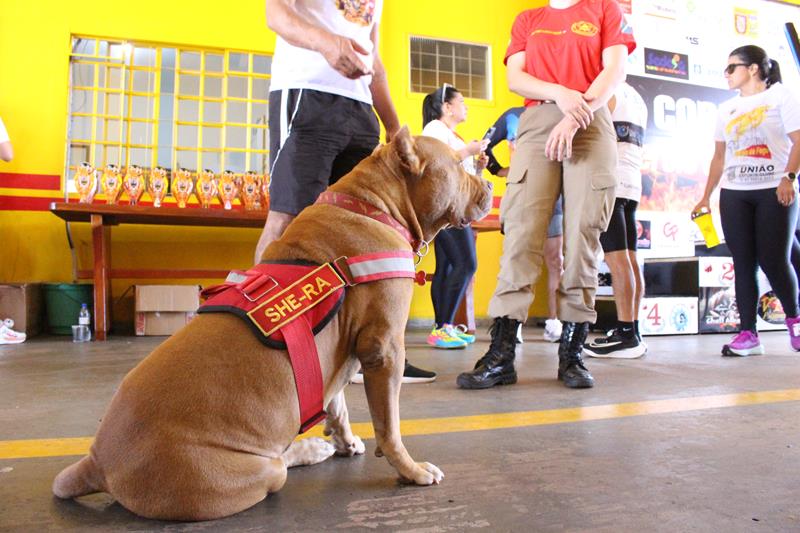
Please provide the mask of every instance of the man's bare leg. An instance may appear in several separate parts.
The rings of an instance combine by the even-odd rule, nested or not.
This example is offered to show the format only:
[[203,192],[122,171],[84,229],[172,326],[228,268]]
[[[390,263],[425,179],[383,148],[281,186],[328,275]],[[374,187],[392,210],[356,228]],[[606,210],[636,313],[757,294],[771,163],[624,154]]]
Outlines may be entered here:
[[267,220],[257,245],[255,255],[255,263],[260,263],[263,253],[269,244],[280,237],[291,222],[296,216],[274,211],[269,211]]

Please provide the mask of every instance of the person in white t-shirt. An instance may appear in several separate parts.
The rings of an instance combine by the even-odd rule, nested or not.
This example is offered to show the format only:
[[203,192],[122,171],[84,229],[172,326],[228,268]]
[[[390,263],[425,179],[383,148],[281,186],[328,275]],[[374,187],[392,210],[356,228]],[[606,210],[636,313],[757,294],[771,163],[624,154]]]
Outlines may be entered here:
[[[431,296],[435,314],[435,324],[427,340],[428,344],[438,348],[462,348],[475,341],[475,336],[467,333],[466,327],[453,325],[457,308],[477,268],[477,258],[474,235],[470,226],[460,228],[450,228],[440,231],[434,239],[436,267],[431,286]],[[455,151],[465,170],[471,174],[481,174],[489,158],[483,153],[489,140],[467,142],[455,131],[455,127],[467,119],[467,108],[462,94],[454,87],[444,84],[441,88],[427,95],[423,102],[423,135],[435,138],[443,142]]]
[[638,313],[644,289],[643,276],[636,258],[637,242],[636,213],[642,190],[641,168],[643,159],[642,146],[648,114],[647,106],[637,91],[624,81],[617,88],[614,95],[608,104],[616,133],[618,159],[617,170],[618,182],[615,192],[615,203],[607,230],[601,234],[600,241],[604,254],[605,262],[609,265],[617,315],[617,325],[606,335],[584,345],[584,351],[589,357],[630,359],[641,357],[647,351],[638,331]]
[[[401,127],[390,95],[385,71],[378,52],[378,30],[384,1],[280,0],[266,0],[267,25],[278,35],[272,60],[269,100],[270,166],[270,206],[266,223],[256,247],[255,261],[260,262],[262,254],[270,243],[280,237],[291,221],[306,207],[314,203],[321,192],[349,172],[379,144],[380,129],[376,113],[385,127],[387,143]],[[411,366],[406,360],[403,383],[424,383],[434,381],[437,374]]]
[[13,149],[8,133],[4,124],[1,117],[0,120],[0,160],[6,162],[10,162],[13,158]]
[[792,348],[800,352],[800,318],[798,314],[798,288],[796,275],[789,262],[789,251],[793,239],[798,210],[796,177],[800,166],[800,102],[782,85],[779,65],[757,46],[749,45],[732,50],[724,73],[730,88],[739,91],[739,95],[719,106],[715,138],[715,149],[704,194],[694,210],[709,209],[709,199],[716,186],[721,183],[720,212],[723,231],[733,259],[735,275],[735,293],[740,316],[740,332],[730,343],[723,346],[722,354],[728,356],[758,355],[765,353],[756,330],[756,313],[758,298],[756,267],[761,266],[784,309]]

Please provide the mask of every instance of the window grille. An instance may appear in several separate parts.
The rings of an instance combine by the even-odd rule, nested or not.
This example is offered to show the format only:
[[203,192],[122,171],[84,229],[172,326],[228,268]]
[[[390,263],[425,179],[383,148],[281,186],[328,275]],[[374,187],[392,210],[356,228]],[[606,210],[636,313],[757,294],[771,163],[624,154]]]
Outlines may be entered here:
[[441,87],[443,83],[449,83],[455,86],[465,97],[491,100],[490,81],[490,46],[411,36],[410,41],[410,75],[412,92],[429,93]]
[[124,167],[138,165],[144,168],[159,166],[197,170],[208,168],[217,173],[227,169],[239,173],[251,170],[261,173],[268,172],[269,137],[268,126],[268,91],[271,63],[271,56],[249,52],[179,47],[96,38],[74,37],[72,41],[67,162],[68,191],[72,190],[72,176],[80,163],[86,160],[98,169],[112,163]]

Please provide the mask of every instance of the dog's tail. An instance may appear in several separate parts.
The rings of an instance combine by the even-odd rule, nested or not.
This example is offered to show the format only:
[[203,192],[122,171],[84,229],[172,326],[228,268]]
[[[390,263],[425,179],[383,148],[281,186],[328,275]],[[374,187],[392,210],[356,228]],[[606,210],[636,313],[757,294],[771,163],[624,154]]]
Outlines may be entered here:
[[53,483],[52,489],[55,496],[65,499],[81,496],[105,490],[100,473],[91,455],[88,455],[79,461],[66,468],[57,475]]

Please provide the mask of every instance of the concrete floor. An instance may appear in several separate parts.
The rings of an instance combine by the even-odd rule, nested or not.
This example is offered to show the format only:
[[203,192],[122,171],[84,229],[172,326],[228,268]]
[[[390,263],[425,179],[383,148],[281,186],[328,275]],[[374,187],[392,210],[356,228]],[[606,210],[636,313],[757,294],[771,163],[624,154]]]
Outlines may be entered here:
[[[605,532],[674,531],[800,531],[800,355],[789,350],[785,331],[761,334],[768,355],[734,360],[718,356],[726,335],[647,338],[650,353],[640,361],[588,360],[598,385],[592,390],[570,391],[556,381],[556,346],[539,341],[541,330],[526,330],[518,385],[482,391],[460,391],[455,386],[456,374],[470,367],[487,347],[485,332],[476,345],[460,351],[437,351],[424,344],[425,332],[408,332],[408,355],[413,364],[439,372],[436,384],[404,386],[401,403],[403,420],[439,418],[610,405],[611,418],[512,427],[405,436],[404,441],[413,457],[437,464],[447,476],[441,485],[427,488],[400,486],[386,460],[373,457],[374,440],[366,440],[367,455],[349,459],[334,458],[316,466],[292,469],[284,489],[249,510],[223,520],[193,524],[154,522],[134,516],[103,493],[68,502],[55,500],[49,489],[54,476],[77,457],[63,456],[11,459],[0,454],[0,531],[310,531],[331,530],[440,532],[452,531],[598,531]],[[121,377],[162,340],[157,338],[117,337],[106,343],[75,344],[59,338],[37,338],[18,346],[0,346],[0,446],[19,439],[56,439],[91,436]],[[615,404],[689,398],[688,406],[669,413],[637,416]],[[759,403],[744,394],[740,406],[714,407],[709,397],[775,390],[788,391],[787,402],[766,394]],[[369,420],[362,386],[350,385],[346,393],[353,423]]]

